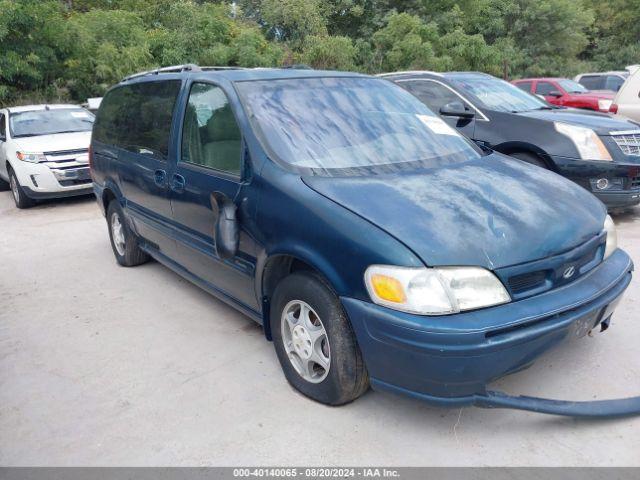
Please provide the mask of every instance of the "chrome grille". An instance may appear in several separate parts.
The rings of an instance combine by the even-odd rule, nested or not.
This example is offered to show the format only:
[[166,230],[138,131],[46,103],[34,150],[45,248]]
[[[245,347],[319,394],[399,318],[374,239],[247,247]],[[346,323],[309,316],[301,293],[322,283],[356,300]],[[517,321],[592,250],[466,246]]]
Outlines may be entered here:
[[58,182],[63,186],[67,186],[90,183],[91,181],[88,163],[88,149],[76,149],[72,150],[43,152],[47,160],[41,163],[50,168]]
[[625,155],[635,155],[640,156],[640,130],[638,131],[616,132],[611,133],[613,139],[621,150]]

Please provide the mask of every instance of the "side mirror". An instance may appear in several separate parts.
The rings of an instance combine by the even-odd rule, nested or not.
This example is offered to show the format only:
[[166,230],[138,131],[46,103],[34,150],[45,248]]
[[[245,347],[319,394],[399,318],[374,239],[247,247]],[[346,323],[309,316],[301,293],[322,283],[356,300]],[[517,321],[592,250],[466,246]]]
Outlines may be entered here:
[[553,90],[546,95],[550,96],[558,98],[558,97],[562,97],[564,95],[560,92],[561,91]]
[[464,104],[458,101],[454,101],[447,104],[440,108],[439,113],[444,116],[453,116],[463,118],[473,118],[476,114],[471,110],[466,108]]
[[234,257],[237,253],[239,245],[239,223],[237,217],[237,207],[230,198],[223,194],[216,192],[211,197],[212,209],[217,213],[214,231],[214,236],[216,252],[221,259],[229,259]]

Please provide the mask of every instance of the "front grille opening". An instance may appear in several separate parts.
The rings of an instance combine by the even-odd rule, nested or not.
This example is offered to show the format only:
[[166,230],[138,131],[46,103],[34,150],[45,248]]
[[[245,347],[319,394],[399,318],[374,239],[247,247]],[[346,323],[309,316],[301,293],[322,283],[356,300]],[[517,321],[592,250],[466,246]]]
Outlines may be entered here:
[[519,294],[539,287],[543,285],[547,277],[547,273],[544,269],[539,271],[530,272],[510,277],[508,281],[508,285],[513,294]]
[[612,135],[612,137],[618,146],[625,155],[636,155],[640,156],[640,131],[638,132],[633,132],[621,134]]
[[80,185],[89,184],[93,181],[90,179],[83,179],[81,180],[77,179],[74,179],[70,180],[59,180],[60,185],[64,187]]

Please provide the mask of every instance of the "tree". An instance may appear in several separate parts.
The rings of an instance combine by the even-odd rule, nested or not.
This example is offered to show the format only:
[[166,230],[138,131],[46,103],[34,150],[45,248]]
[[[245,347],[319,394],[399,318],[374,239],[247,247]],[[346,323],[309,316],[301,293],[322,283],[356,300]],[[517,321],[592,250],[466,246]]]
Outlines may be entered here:
[[354,70],[357,68],[355,62],[357,50],[350,38],[342,36],[312,36],[307,37],[302,56],[302,61],[307,64],[317,69]]
[[59,96],[53,83],[64,71],[63,61],[70,48],[70,43],[66,37],[67,27],[62,14],[61,3],[54,1],[23,0],[19,2],[10,0],[0,0],[0,64],[0,103],[10,102],[28,92],[37,92],[41,95],[50,96]]
[[74,13],[68,21],[70,35],[74,48],[64,63],[66,70],[64,78],[73,98],[81,99],[103,94],[109,86],[117,82],[127,75],[153,65],[152,58],[142,20],[135,13],[121,10],[93,10],[82,14]]
[[327,34],[326,20],[323,16],[319,0],[263,0],[261,6],[262,19],[272,37],[282,41],[290,41],[295,48],[301,47],[306,37],[316,35],[323,35]]

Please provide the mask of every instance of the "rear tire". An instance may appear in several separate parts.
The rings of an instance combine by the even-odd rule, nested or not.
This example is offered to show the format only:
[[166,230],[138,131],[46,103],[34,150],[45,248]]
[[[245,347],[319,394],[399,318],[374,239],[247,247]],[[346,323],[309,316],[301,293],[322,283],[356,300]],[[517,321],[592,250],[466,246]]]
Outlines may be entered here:
[[548,169],[548,167],[544,161],[537,155],[531,153],[525,152],[516,152],[509,155],[524,162],[537,166],[541,168]]
[[271,327],[276,352],[286,378],[293,387],[309,398],[328,405],[340,405],[353,401],[367,391],[369,384],[369,377],[354,333],[338,298],[319,275],[313,272],[304,271],[293,273],[282,280],[275,289],[271,304]]
[[112,248],[117,261],[120,265],[128,267],[140,265],[148,261],[149,257],[145,252],[140,249],[138,239],[129,227],[121,207],[117,200],[112,200],[109,204],[107,210],[107,221],[110,239]]
[[19,182],[15,173],[12,169],[9,169],[9,183],[15,203],[17,208],[22,209],[33,207],[37,203],[33,199],[27,196]]

